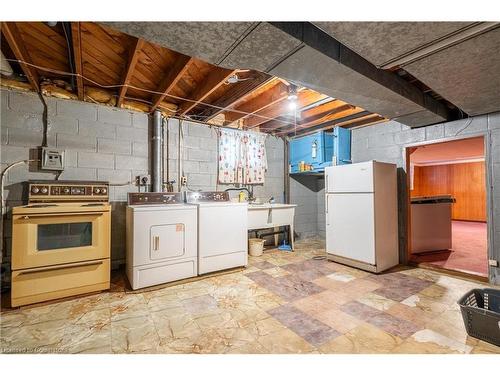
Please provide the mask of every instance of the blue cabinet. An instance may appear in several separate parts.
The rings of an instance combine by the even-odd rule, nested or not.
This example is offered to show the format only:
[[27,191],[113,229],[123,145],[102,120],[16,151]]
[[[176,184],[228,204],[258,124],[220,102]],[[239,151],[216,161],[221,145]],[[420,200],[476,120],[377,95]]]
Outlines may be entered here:
[[323,172],[325,167],[333,165],[333,159],[336,158],[336,164],[343,164],[350,163],[351,155],[351,134],[350,130],[338,127],[334,127],[333,131],[321,131],[308,135],[290,139],[289,144],[289,155],[290,173],[303,173],[300,169],[300,164],[303,163],[307,166],[311,165],[311,170],[306,170],[307,173],[318,173]]

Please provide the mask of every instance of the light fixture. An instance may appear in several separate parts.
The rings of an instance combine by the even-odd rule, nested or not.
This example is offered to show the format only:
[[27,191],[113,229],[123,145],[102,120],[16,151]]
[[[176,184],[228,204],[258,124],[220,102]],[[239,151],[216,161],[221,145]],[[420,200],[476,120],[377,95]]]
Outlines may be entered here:
[[226,81],[226,84],[233,84],[238,82],[239,80],[239,78],[237,74],[232,74],[234,75],[229,76]]
[[289,99],[288,107],[290,111],[294,111],[297,107],[297,103],[295,99]]
[[297,100],[298,96],[297,95],[297,87],[293,85],[290,85],[288,88],[288,94],[287,99],[291,101]]

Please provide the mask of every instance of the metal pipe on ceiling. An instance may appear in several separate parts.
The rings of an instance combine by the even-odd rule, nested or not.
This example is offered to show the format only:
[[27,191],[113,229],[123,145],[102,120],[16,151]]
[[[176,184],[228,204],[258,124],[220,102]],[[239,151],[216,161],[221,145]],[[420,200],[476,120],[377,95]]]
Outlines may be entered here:
[[13,74],[13,70],[10,64],[7,60],[3,53],[3,52],[0,51],[0,70],[2,75],[7,76],[12,76]]
[[155,110],[153,114],[152,139],[152,174],[151,178],[152,182],[152,192],[162,192],[163,174],[162,167],[163,151],[161,146],[163,141],[162,126],[162,116],[160,110]]

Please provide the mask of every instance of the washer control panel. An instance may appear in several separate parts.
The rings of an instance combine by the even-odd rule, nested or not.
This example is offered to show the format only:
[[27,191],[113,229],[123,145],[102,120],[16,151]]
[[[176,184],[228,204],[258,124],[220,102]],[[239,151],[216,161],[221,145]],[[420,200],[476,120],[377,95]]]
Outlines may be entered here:
[[183,195],[182,193],[156,192],[148,192],[144,193],[128,193],[128,205],[148,205],[171,204],[178,204],[184,202]]
[[186,192],[186,199],[187,203],[210,202],[225,202],[230,201],[229,193],[225,191],[221,192]]
[[28,181],[28,201],[33,202],[73,201],[109,201],[109,184],[106,182],[93,182],[71,181]]

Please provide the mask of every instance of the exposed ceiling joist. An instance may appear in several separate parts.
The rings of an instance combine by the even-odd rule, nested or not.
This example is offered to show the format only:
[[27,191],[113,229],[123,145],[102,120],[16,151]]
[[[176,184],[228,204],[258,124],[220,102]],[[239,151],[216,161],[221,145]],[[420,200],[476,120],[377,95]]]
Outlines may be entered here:
[[79,100],[84,100],[84,90],[83,71],[82,56],[81,33],[81,27],[80,22],[71,22],[71,31],[72,41],[73,57],[75,68],[77,88],[77,93]]
[[238,120],[244,118],[250,115],[247,115],[241,112],[246,112],[246,113],[256,113],[268,107],[278,103],[287,97],[288,89],[287,86],[281,82],[277,82],[273,87],[263,92],[263,93],[237,106],[234,109],[241,112],[232,112],[230,110],[226,113],[226,120],[228,123],[231,123]]
[[155,94],[152,100],[151,113],[157,108],[167,95],[177,83],[185,72],[189,67],[193,60],[193,58],[183,55],[181,55],[176,61],[174,65],[165,76],[158,87],[157,91],[163,94]]
[[356,119],[372,114],[368,111],[360,110],[358,112],[348,115],[344,115],[338,118],[319,125],[314,126],[303,129],[295,133],[293,130],[279,133],[275,135],[298,135],[296,136],[312,133],[321,130],[326,130],[334,127],[346,122],[350,120]]
[[219,68],[212,73],[210,73],[203,83],[199,86],[191,96],[190,101],[187,101],[180,105],[179,110],[179,115],[184,115],[193,109],[198,105],[206,98],[224,83],[229,77],[237,72],[237,70],[231,70]]
[[[298,128],[301,128],[319,123],[324,122],[327,117],[331,115],[345,110],[352,109],[356,108],[356,107],[339,100],[335,100],[313,108],[301,112],[300,115],[301,120],[297,122]],[[284,127],[283,123],[278,121],[273,120],[269,122],[262,125],[260,129],[267,131],[273,130],[274,131],[278,130]]]
[[[25,47],[20,35],[18,28],[14,22],[2,22],[2,32],[6,39],[9,45],[17,60],[26,62],[30,63],[31,59],[28,52]],[[28,80],[31,85],[36,92],[40,92],[39,77],[37,71],[32,67],[24,63],[20,63],[21,68]]]
[[[337,126],[350,129],[362,127],[372,125],[383,122],[384,122],[389,120],[377,114],[371,114],[364,116],[345,121],[340,122],[325,126],[322,130],[328,130]],[[306,129],[299,135],[306,135],[311,134],[319,130],[310,130]]]
[[[265,108],[255,113],[255,114],[259,116],[249,116],[244,119],[244,127],[248,129],[254,128],[268,121],[268,118],[277,118],[277,117],[291,112],[288,106],[288,101],[281,100],[273,105]],[[326,97],[326,95],[321,94],[317,92],[309,90],[302,90],[298,92],[298,96],[296,106],[300,109]],[[293,121],[289,121],[290,124],[293,124]]]
[[345,118],[347,116],[355,115],[363,111],[363,109],[349,105],[344,105],[339,108],[331,113],[325,115],[312,121],[307,120],[307,119],[291,129],[290,128],[286,128],[282,130],[274,133],[280,135],[285,134],[291,132],[301,131],[305,129],[315,129],[317,130],[334,120]]
[[142,47],[144,43],[143,39],[137,38],[131,47],[129,51],[127,66],[125,69],[125,73],[123,81],[123,85],[120,90],[116,106],[121,107],[129,85],[132,78],[135,67],[139,59]]
[[236,84],[234,90],[229,91],[216,101],[211,104],[219,108],[213,108],[213,107],[204,109],[200,114],[201,117],[205,117],[205,121],[209,121],[227,109],[237,105],[257,90],[268,84],[275,79],[275,78],[261,72],[258,77]]

